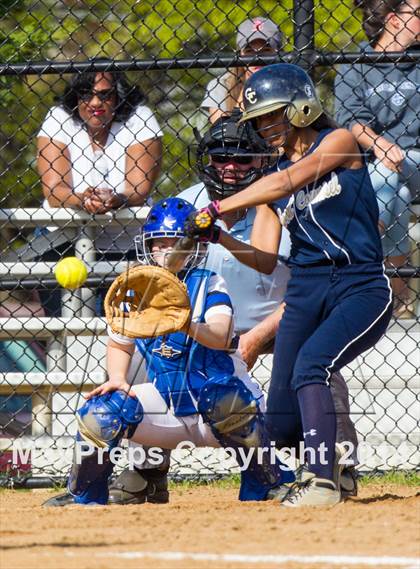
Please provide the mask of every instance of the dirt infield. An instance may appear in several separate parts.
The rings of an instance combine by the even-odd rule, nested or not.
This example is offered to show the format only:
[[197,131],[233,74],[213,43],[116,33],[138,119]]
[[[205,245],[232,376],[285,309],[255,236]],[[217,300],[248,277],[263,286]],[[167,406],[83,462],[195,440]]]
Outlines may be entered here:
[[276,503],[239,503],[236,499],[237,490],[203,486],[173,490],[170,505],[160,505],[89,507],[75,506],[53,509],[40,508],[41,503],[54,494],[50,491],[0,491],[1,568],[91,569],[172,568],[225,569],[237,567],[294,569],[340,567],[358,568],[373,567],[419,567],[413,559],[420,557],[420,496],[413,487],[394,485],[370,485],[361,489],[359,497],[331,509],[282,510]]

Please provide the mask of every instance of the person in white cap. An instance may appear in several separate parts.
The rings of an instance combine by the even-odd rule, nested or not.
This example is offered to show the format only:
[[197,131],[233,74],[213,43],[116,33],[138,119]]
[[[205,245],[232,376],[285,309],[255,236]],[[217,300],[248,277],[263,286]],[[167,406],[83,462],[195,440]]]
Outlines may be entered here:
[[[243,85],[250,76],[261,67],[250,66],[230,69],[224,73],[212,79],[207,85],[206,92],[201,108],[208,110],[209,119],[212,124],[222,115],[230,112],[236,107],[241,107]],[[264,17],[256,17],[242,22],[238,28],[236,43],[237,49],[242,56],[262,55],[271,55],[277,53],[283,46],[283,37],[277,25],[269,19]]]

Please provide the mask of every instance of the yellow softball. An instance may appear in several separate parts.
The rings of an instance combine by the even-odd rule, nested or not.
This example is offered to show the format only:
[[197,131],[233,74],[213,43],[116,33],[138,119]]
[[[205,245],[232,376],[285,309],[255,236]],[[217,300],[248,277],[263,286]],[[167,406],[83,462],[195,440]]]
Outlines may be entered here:
[[82,260],[76,257],[66,257],[59,261],[56,266],[54,272],[56,280],[63,288],[72,289],[76,289],[83,285],[87,278],[88,272],[86,265]]

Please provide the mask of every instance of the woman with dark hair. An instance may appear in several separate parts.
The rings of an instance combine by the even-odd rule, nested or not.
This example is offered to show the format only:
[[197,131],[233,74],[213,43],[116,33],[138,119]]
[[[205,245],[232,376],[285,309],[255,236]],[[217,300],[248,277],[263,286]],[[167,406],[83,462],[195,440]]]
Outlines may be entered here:
[[[93,72],[80,74],[73,79],[58,102],[49,112],[38,134],[38,167],[47,204],[51,207],[73,207],[100,214],[124,206],[139,206],[144,203],[151,191],[160,170],[161,158],[161,130],[152,111],[144,104],[145,99],[139,88],[129,84],[121,72]],[[117,229],[115,234],[108,229],[102,233],[99,249],[126,251],[133,238],[125,229]]]
[[[120,122],[124,122],[130,118],[137,106],[145,104],[145,96],[137,85],[130,85],[123,73],[116,71],[108,74],[112,85],[111,90],[116,94],[117,100],[114,113],[114,119]],[[66,88],[63,95],[57,98],[57,102],[78,122],[82,122],[78,107],[79,99],[87,96],[91,93],[96,80],[97,72],[87,72],[76,75],[71,82]]]
[[[418,87],[420,83],[420,69],[416,63],[392,63],[341,65],[335,79],[336,117],[340,124],[350,129],[363,149],[369,152],[372,158],[369,164],[369,172],[378,202],[383,251],[389,265],[397,267],[406,264],[410,248],[408,233],[410,214],[410,203],[420,189],[420,93]],[[355,5],[363,10],[363,28],[370,42],[361,44],[361,51],[382,53],[391,52],[402,52],[420,43],[420,0],[356,0]],[[397,310],[396,315],[405,310],[409,292],[403,280],[395,277],[393,284]]]
[[[38,134],[38,169],[45,198],[44,207],[56,208],[61,207],[82,209],[93,214],[102,214],[121,207],[139,206],[145,203],[159,174],[161,163],[161,140],[162,132],[152,111],[145,104],[145,98],[138,87],[130,85],[121,72],[89,72],[76,75],[47,115]],[[137,228],[122,226],[96,229],[95,248],[101,258],[113,261],[135,259],[135,252],[132,245]],[[60,294],[51,293],[45,294],[41,291],[42,302],[48,315],[61,315],[61,301]],[[49,251],[42,259],[52,261],[60,260],[60,251]],[[102,314],[102,297],[105,291],[101,289],[97,300],[97,313]],[[39,228],[38,233],[49,232],[48,228]]]

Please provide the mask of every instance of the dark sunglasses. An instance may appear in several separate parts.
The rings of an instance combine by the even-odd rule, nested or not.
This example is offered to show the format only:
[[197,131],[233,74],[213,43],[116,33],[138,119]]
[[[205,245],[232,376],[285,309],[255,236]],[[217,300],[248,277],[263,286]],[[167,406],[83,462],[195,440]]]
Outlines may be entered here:
[[213,161],[224,164],[231,162],[234,162],[238,164],[243,165],[251,164],[254,158],[254,155],[237,155],[221,154],[223,155],[216,154],[211,155]]
[[93,90],[79,91],[78,96],[79,100],[86,101],[84,102],[90,101],[93,97],[97,96],[101,102],[105,102],[109,100],[113,97],[115,93],[115,89],[109,89],[105,90],[97,91]]

